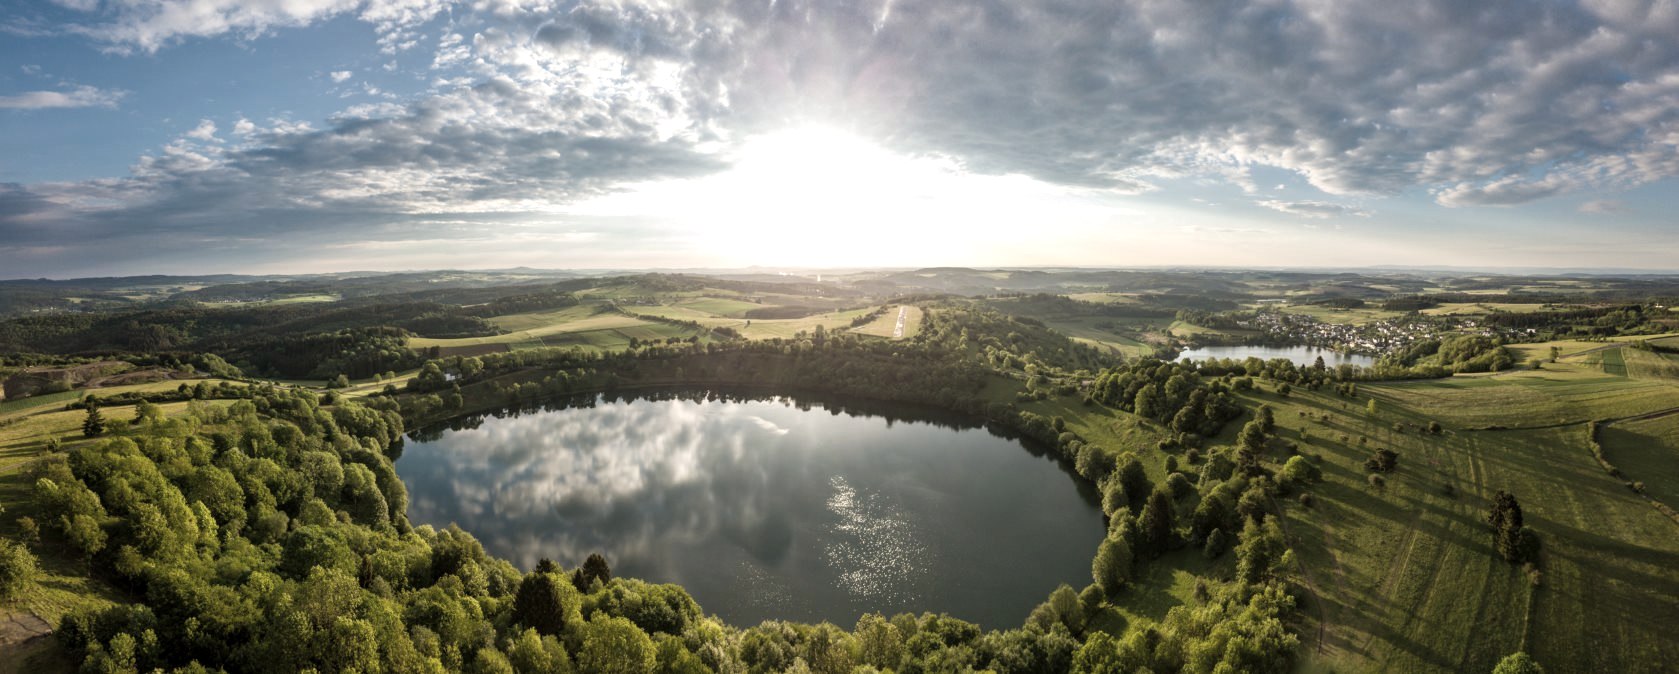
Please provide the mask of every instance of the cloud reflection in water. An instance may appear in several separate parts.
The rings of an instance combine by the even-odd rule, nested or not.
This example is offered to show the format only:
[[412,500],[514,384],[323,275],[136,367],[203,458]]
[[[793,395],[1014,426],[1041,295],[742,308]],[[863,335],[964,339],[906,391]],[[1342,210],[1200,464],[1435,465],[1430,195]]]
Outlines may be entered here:
[[[981,429],[958,430],[929,423],[889,423],[882,417],[818,412],[774,400],[629,399],[496,418],[428,440],[409,443],[396,467],[411,491],[410,518],[417,524],[461,524],[492,551],[527,569],[544,555],[572,567],[593,551],[604,552],[618,574],[685,585],[707,610],[742,625],[769,618],[853,622],[862,611],[944,610],[991,625],[1013,625],[1058,582],[1084,584],[1090,555],[1102,533],[1100,516],[1055,465]],[[942,560],[964,560],[946,569]]]

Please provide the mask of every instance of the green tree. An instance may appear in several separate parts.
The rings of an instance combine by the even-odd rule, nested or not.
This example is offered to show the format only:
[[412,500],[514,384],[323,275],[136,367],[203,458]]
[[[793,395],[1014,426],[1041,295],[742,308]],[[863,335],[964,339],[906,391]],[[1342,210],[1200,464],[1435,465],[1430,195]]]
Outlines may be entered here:
[[588,593],[596,581],[603,585],[609,583],[612,579],[610,568],[604,556],[598,553],[592,553],[574,573],[573,582],[578,591]]
[[84,437],[93,438],[102,436],[106,431],[106,423],[96,404],[89,404],[86,415],[82,424],[82,432]]
[[1141,536],[1140,555],[1148,559],[1154,559],[1165,553],[1172,545],[1176,536],[1174,508],[1170,494],[1163,488],[1157,488],[1151,493],[1139,519],[1140,532]]
[[1538,542],[1537,535],[1530,529],[1524,526],[1521,507],[1513,495],[1501,490],[1496,493],[1488,517],[1488,523],[1493,527],[1496,547],[1501,556],[1508,562],[1519,563],[1530,560],[1537,550]]
[[863,664],[882,670],[897,670],[906,654],[903,635],[897,627],[878,613],[869,613],[860,617],[854,630],[859,646],[859,658]]
[[1147,475],[1146,469],[1135,455],[1127,453],[1117,470],[1115,479],[1128,499],[1128,505],[1134,510],[1141,505],[1143,501],[1152,490],[1153,486]]
[[1109,597],[1115,596],[1130,579],[1133,555],[1129,545],[1120,537],[1110,536],[1103,540],[1092,563],[1093,582]]
[[76,549],[82,552],[85,558],[90,559],[104,548],[107,538],[106,534],[97,521],[92,516],[85,514],[65,515],[61,525],[67,541]]
[[135,416],[133,420],[133,424],[142,424],[148,422],[154,422],[161,421],[163,417],[162,408],[154,403],[142,400],[135,407]]
[[516,623],[532,628],[542,635],[559,635],[563,633],[568,615],[578,610],[580,603],[575,590],[555,573],[533,572],[522,579],[515,594],[513,609],[513,618]]
[[37,560],[25,545],[0,537],[0,600],[6,600],[18,597],[33,583],[38,571]]
[[1530,656],[1524,652],[1518,651],[1507,656],[1493,669],[1492,674],[1544,674],[1544,669]]
[[581,646],[577,655],[577,664],[582,671],[594,674],[651,674],[656,666],[656,650],[651,638],[628,619],[598,613],[581,629]]
[[508,644],[506,656],[516,672],[523,674],[566,674],[573,671],[569,655],[557,639],[553,636],[543,637],[533,629],[526,629]]

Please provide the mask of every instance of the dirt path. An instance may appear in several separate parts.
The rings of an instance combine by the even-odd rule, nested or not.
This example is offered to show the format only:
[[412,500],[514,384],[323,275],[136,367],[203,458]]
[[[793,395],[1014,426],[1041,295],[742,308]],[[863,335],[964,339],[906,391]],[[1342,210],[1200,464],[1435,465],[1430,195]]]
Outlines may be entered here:
[[[1324,610],[1324,602],[1316,582],[1307,566],[1300,559],[1298,553],[1295,557],[1296,562],[1295,566],[1312,598],[1311,603],[1317,614],[1318,625],[1316,651],[1321,654],[1325,652],[1326,632],[1328,622]],[[1273,514],[1287,540],[1296,540],[1287,528],[1287,518],[1279,514]],[[1270,504],[1273,513],[1282,513],[1281,509],[1273,497]],[[1332,559],[1334,558],[1332,549],[1329,553]],[[1328,541],[1326,532],[1326,546]],[[1338,559],[1335,564],[1339,566]]]
[[26,642],[49,635],[52,631],[51,625],[34,613],[23,612],[19,613],[0,613],[0,657]]

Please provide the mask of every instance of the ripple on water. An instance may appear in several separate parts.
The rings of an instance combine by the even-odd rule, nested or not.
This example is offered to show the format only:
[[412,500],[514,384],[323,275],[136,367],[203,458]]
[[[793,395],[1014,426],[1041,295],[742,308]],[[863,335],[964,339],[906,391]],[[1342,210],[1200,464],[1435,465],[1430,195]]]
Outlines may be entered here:
[[824,557],[836,573],[839,586],[853,598],[872,602],[898,602],[919,600],[918,580],[931,569],[929,554],[907,513],[889,498],[879,493],[862,494],[837,475],[830,480],[833,491],[827,502],[828,510],[837,517],[824,541]]

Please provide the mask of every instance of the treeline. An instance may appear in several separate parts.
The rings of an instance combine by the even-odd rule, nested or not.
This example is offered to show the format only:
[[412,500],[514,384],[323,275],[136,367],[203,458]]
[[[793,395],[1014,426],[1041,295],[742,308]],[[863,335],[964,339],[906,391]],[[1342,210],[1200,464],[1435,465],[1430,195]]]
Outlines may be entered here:
[[1515,329],[1543,331],[1551,335],[1613,335],[1636,331],[1649,325],[1645,307],[1637,304],[1608,307],[1579,308],[1562,311],[1520,312],[1497,312],[1486,315],[1484,320],[1490,325]]
[[1007,315],[976,301],[948,300],[925,306],[921,327],[914,341],[932,350],[976,356],[997,369],[1025,372],[1029,366],[1035,370],[1049,368],[1066,372],[1093,371],[1114,363],[1118,358],[1092,346],[1078,342],[1047,327],[1039,320],[1024,316]]
[[801,338],[750,341],[646,343],[617,352],[595,353],[572,349],[526,350],[430,361],[407,383],[408,392],[434,395],[406,399],[410,419],[433,420],[456,413],[464,406],[497,406],[580,392],[608,390],[620,385],[698,382],[763,386],[826,392],[882,400],[928,404],[972,414],[986,413],[982,392],[990,371],[960,354],[905,342],[888,342],[844,332],[817,330]]
[[1455,373],[1501,371],[1516,366],[1515,355],[1496,338],[1479,335],[1454,335],[1438,339],[1420,340],[1382,356],[1370,370],[1372,377],[1387,379],[1442,377]]
[[1131,302],[1091,302],[1073,299],[1064,295],[1044,293],[1004,293],[991,303],[998,309],[1012,315],[1040,317],[1079,317],[1090,316],[1114,318],[1172,318],[1178,309],[1168,304],[1158,303],[1163,297],[1158,295],[1145,296]]
[[212,353],[250,374],[283,378],[331,378],[341,375],[359,379],[380,372],[413,368],[420,361],[403,346],[409,336],[460,337],[491,335],[501,332],[483,316],[563,307],[578,303],[574,295],[553,290],[498,298],[484,304],[462,307],[429,302],[409,303],[368,302],[304,304],[235,308],[186,306],[113,314],[45,314],[0,321],[0,351],[53,354],[117,354]]
[[103,396],[91,393],[66,404],[65,410],[85,410],[108,406],[132,405],[144,402],[152,404],[196,400],[223,399],[252,399],[255,387],[226,381],[212,383],[203,379],[194,384],[183,383],[173,390],[145,391],[128,391]]

